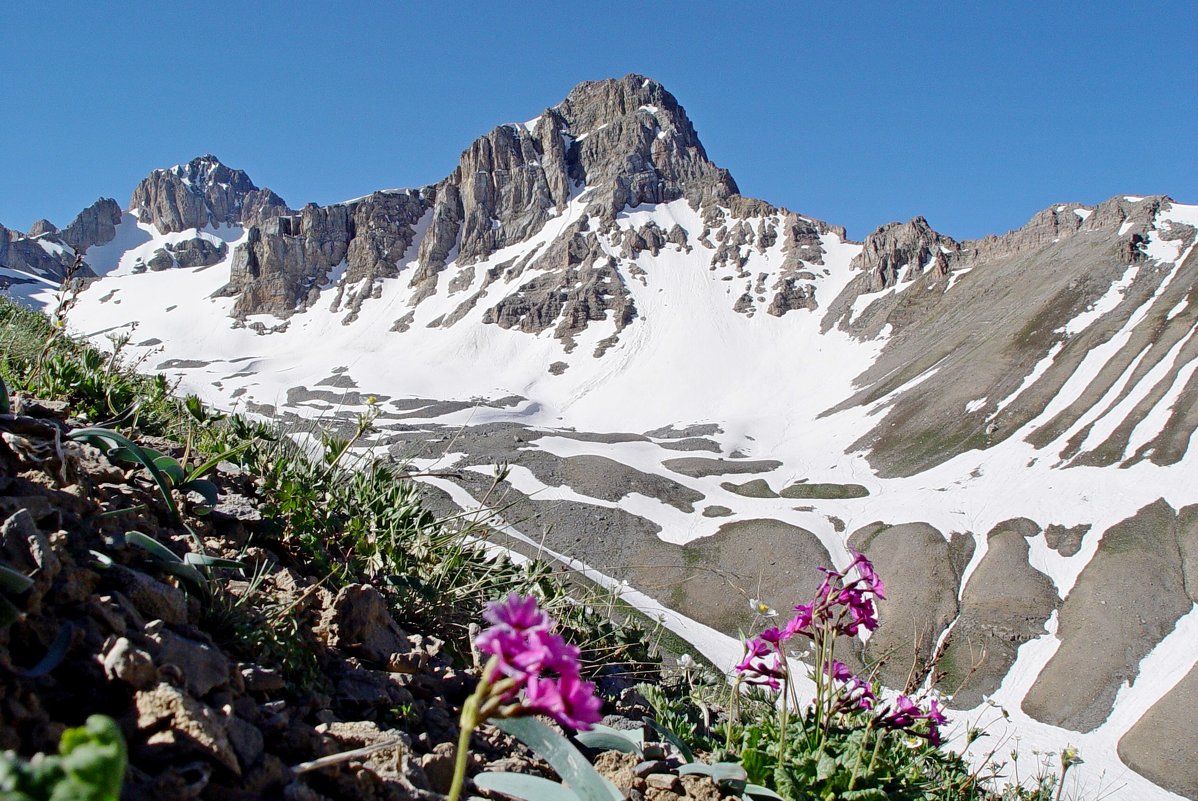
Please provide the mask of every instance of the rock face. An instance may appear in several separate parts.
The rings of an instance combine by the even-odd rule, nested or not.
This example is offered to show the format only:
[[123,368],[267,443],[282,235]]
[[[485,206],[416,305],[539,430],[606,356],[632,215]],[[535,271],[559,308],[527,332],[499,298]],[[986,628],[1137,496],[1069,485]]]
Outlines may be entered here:
[[[994,446],[1038,416],[1097,346],[1110,342],[1113,349],[1104,368],[1077,399],[1038,426],[1026,439],[1041,448],[1075,427],[1071,442],[1061,455],[1072,464],[1101,465],[1149,460],[1161,466],[1178,462],[1198,424],[1198,414],[1190,402],[1174,404],[1158,434],[1135,448],[1128,448],[1133,432],[1175,383],[1191,398],[1198,386],[1184,370],[1196,347],[1186,341],[1197,317],[1186,299],[1198,276],[1198,262],[1192,251],[1194,227],[1160,220],[1169,199],[1116,197],[1092,209],[1064,204],[1037,214],[1028,225],[1005,235],[957,244],[927,230],[919,220],[873,234],[853,267],[866,271],[851,280],[821,321],[824,331],[835,326],[864,340],[886,335],[886,348],[870,369],[856,379],[861,390],[837,409],[870,403],[933,371],[934,378],[906,388],[893,400],[883,421],[853,446],[870,452],[871,465],[883,476],[911,475],[965,450]],[[1153,386],[1119,426],[1098,438],[1093,425],[1075,426],[1106,394],[1119,391],[1120,378],[1134,365],[1133,378],[1153,381]],[[1082,326],[1071,322],[1105,298],[1114,305]],[[1155,252],[1177,252],[1177,264],[1149,257],[1150,243]]]
[[[353,322],[362,302],[377,292],[377,280],[394,277],[411,261],[412,306],[439,291],[439,275],[452,260],[462,270],[506,247],[528,241],[564,211],[573,193],[591,189],[584,219],[597,218],[602,230],[609,231],[616,214],[625,207],[687,199],[693,206],[736,201],[736,186],[727,172],[710,163],[684,110],[659,83],[635,74],[625,78],[581,84],[560,104],[527,124],[501,125],[477,140],[463,153],[456,169],[442,182],[415,192],[381,193],[348,204],[348,220],[343,224],[335,207],[303,210],[297,222],[255,224],[249,240],[234,253],[233,275],[223,294],[238,296],[233,313],[238,316],[264,312],[286,316],[316,299],[325,274],[345,258],[348,264],[333,307],[349,309],[344,322]],[[578,224],[561,233],[532,262],[519,265],[509,278],[526,270],[536,275],[488,308],[486,322],[534,333],[552,327],[569,350],[574,336],[593,322],[612,318],[617,334],[637,316],[621,275],[590,225]],[[133,204],[152,217],[161,230],[180,230],[208,220],[247,221],[249,178],[221,172],[219,181],[206,158],[185,166],[152,174],[135,193]],[[643,249],[655,253],[667,243],[688,248],[686,231],[672,229],[626,240],[624,250],[632,259]],[[801,286],[780,285],[775,313],[810,305]],[[227,193],[246,194],[240,217]],[[462,309],[474,308],[481,296],[475,295]],[[428,216],[418,242],[415,228]],[[395,328],[402,331],[410,324],[404,317]],[[439,322],[453,324],[460,315]]]
[[122,211],[118,203],[110,198],[101,198],[78,214],[73,221],[61,231],[61,239],[80,253],[85,253],[91,246],[109,243],[116,236],[116,227],[122,221]]
[[933,271],[942,277],[948,273],[948,255],[958,252],[960,247],[955,241],[932,230],[923,217],[917,217],[906,223],[892,223],[881,227],[867,237],[861,253],[852,261],[851,268],[862,271],[866,277],[865,288],[861,291],[874,292],[909,281],[926,272]]
[[[894,687],[918,686],[929,669],[934,650],[941,635],[958,615],[958,591],[962,571],[972,552],[973,538],[947,539],[936,529],[925,523],[890,525],[878,523],[855,531],[849,538],[850,546],[867,555],[886,582],[888,600],[879,605],[879,627],[870,637],[864,652],[865,659],[871,663],[884,660],[878,674],[884,685]],[[912,553],[921,554],[917,562],[910,558]]]
[[243,171],[229,168],[212,155],[205,155],[169,169],[155,170],[135,188],[129,206],[142,222],[153,224],[162,233],[185,231],[191,228],[202,229],[210,225],[254,223],[285,213],[287,209],[283,200],[268,189],[258,189]]
[[[12,273],[0,276],[0,284],[6,288],[14,283],[59,283],[69,271],[75,260],[73,251],[63,243],[57,234],[47,232],[38,236],[28,235],[0,226],[0,268],[8,268]],[[76,274],[80,277],[93,277],[92,272],[85,267]]]
[[[229,283],[221,294],[238,296],[233,312],[237,316],[266,312],[285,317],[303,303],[314,301],[330,270],[346,262],[345,279],[340,288],[337,300],[355,314],[363,299],[371,295],[378,279],[397,276],[399,263],[411,245],[427,202],[422,195],[407,193],[377,193],[358,202],[322,207],[309,204],[297,215],[277,216],[249,228],[248,240],[234,251]],[[342,297],[350,285],[349,296]]]
[[1045,633],[1045,622],[1061,602],[1051,580],[1029,564],[1028,538],[1038,534],[1041,528],[1031,520],[1019,519],[1000,524],[988,534],[986,553],[971,575],[961,595],[961,609],[938,667],[944,673],[939,685],[942,691],[953,696],[954,705],[960,708],[973,708],[997,689],[1013,663],[1020,645]]
[[[1191,592],[1195,570],[1185,558],[1198,552],[1198,507],[1189,506],[1177,513],[1161,499],[1104,533],[1097,552],[1083,571],[1061,607],[1057,636],[1062,643],[1024,699],[1023,710],[1039,720],[1082,732],[1091,731],[1107,719],[1121,685],[1138,681],[1137,667],[1141,659],[1172,630],[1176,621],[1198,601]],[[1191,753],[1198,744],[1192,735],[1188,741]]]

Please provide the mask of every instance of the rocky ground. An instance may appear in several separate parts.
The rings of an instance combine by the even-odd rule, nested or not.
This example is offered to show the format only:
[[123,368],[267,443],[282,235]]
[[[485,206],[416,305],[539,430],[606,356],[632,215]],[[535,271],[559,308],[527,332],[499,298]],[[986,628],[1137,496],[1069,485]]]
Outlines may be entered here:
[[[256,565],[261,581],[250,580],[248,571],[218,570],[206,587],[191,587],[171,575],[166,563],[127,542],[126,532],[140,531],[181,555],[197,550],[143,470],[117,468],[97,449],[62,438],[75,423],[58,403],[17,399],[13,414],[0,415],[0,562],[34,579],[33,587],[11,598],[21,615],[0,631],[0,746],[27,758],[37,752],[55,752],[64,727],[80,725],[92,713],[115,718],[128,742],[130,761],[123,798],[178,799],[440,799],[449,785],[460,704],[474,688],[477,670],[452,663],[440,640],[400,628],[378,588],[358,583],[331,590],[326,579],[282,548],[259,513],[255,478],[225,462],[214,475],[222,501],[207,517],[188,518],[208,554]],[[644,760],[612,752],[598,757],[598,765],[632,799],[722,798],[709,778],[674,776],[678,760]],[[471,774],[485,768],[553,775],[531,752],[497,730],[484,726],[474,739]],[[626,683],[610,683],[609,724],[633,728],[649,709]],[[177,456],[183,449],[171,442],[141,443]]]

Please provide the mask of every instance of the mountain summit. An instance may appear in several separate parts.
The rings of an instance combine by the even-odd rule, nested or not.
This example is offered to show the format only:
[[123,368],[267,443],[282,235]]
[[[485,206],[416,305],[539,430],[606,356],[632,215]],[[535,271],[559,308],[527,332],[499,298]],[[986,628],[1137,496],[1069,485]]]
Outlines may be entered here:
[[[693,620],[678,628],[721,663],[741,653],[733,636],[744,624],[744,593],[780,608],[792,603],[796,578],[817,565],[847,565],[850,548],[867,553],[889,585],[880,627],[847,658],[875,665],[882,680],[897,688],[913,674],[955,696],[958,709],[981,715],[988,698],[1007,707],[1023,741],[1048,750],[1070,741],[1140,799],[1164,786],[1198,796],[1198,775],[1177,772],[1198,747],[1190,720],[1198,715],[1197,580],[1198,450],[1190,446],[1198,427],[1198,209],[1161,196],[1117,196],[1096,206],[1055,203],[1007,234],[960,242],[937,231],[923,218],[887,224],[857,244],[841,228],[740,194],[730,174],[711,162],[683,108],[659,83],[632,75],[581,84],[532,121],[498,126],[468,146],[451,175],[433,185],[296,210],[212,156],[148,175],[126,209],[103,199],[62,230],[40,223],[28,234],[0,229],[0,278],[14,297],[53,306],[61,277],[80,251],[92,275],[67,320],[86,336],[128,331],[127,351],[211,402],[307,426],[310,418],[377,414],[377,432],[362,444],[423,466],[453,467],[460,480],[431,479],[429,492],[451,513],[501,491],[510,524],[494,535],[506,547],[577,559]],[[498,488],[480,477],[501,461],[513,467]]]

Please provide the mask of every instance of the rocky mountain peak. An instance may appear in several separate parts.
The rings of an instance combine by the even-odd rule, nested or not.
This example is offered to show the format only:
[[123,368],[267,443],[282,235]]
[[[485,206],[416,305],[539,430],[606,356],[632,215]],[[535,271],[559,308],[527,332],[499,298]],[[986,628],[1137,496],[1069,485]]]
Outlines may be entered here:
[[595,210],[612,214],[627,205],[634,206],[647,202],[658,203],[685,198],[695,206],[712,199],[722,200],[739,192],[730,174],[711,163],[685,110],[659,82],[633,73],[622,78],[582,83],[569,93],[566,99],[554,109],[564,123],[564,132],[573,140],[570,148],[571,178],[604,189]]
[[862,290],[869,292],[878,291],[912,279],[933,268],[945,275],[948,271],[947,256],[960,251],[960,245],[954,240],[933,230],[924,217],[918,216],[905,223],[894,222],[881,226],[867,237],[861,252],[852,262],[852,269],[865,272],[869,282]]
[[213,155],[206,154],[184,164],[151,172],[134,190],[129,206],[142,222],[151,223],[162,233],[177,232],[193,228],[202,229],[210,225],[254,223],[287,212],[286,203],[271,190],[258,188],[244,171],[230,168]]

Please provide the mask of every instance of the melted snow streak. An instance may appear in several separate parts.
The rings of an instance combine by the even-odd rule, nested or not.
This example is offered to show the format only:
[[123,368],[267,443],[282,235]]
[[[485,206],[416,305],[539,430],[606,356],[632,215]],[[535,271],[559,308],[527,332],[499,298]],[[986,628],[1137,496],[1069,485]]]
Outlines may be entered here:
[[[874,364],[891,335],[862,342],[837,326],[821,334],[822,314],[854,277],[849,265],[862,246],[822,234],[823,261],[804,279],[819,307],[772,317],[758,302],[751,317],[732,308],[763,273],[769,287],[786,259],[781,244],[741,248],[744,266],[710,266],[713,249],[699,242],[705,223],[685,201],[625,210],[599,240],[636,306],[637,316],[600,359],[595,346],[617,331],[613,320],[591,322],[568,354],[550,329],[535,336],[482,322],[485,311],[536,275],[487,271],[549,245],[583,216],[590,190],[581,187],[562,213],[529,240],[467,267],[451,258],[433,294],[414,305],[410,277],[418,259],[415,244],[398,261],[399,278],[383,280],[349,326],[332,306],[345,269],[334,270],[315,305],[285,321],[255,317],[269,333],[231,325],[232,298],[215,296],[228,281],[230,259],[209,268],[132,274],[133,265],[169,242],[192,238],[196,231],[164,236],[127,214],[114,241],[87,254],[102,277],[83,293],[69,320],[74,330],[102,341],[108,332],[133,329],[131,356],[182,380],[181,388],[228,409],[270,409],[311,417],[362,411],[358,397],[289,402],[288,391],[338,377],[382,399],[381,426],[402,425],[414,399],[429,399],[423,421],[454,426],[511,420],[551,433],[526,446],[558,456],[602,456],[701,493],[705,498],[692,514],[639,494],[604,503],[567,487],[549,487],[519,465],[511,473],[515,488],[538,497],[621,507],[658,525],[665,542],[682,543],[712,535],[725,523],[768,517],[812,531],[840,566],[848,564],[847,535],[868,523],[925,521],[943,533],[972,532],[977,546],[962,584],[986,553],[986,534],[999,522],[1018,517],[1101,532],[1161,497],[1175,508],[1198,501],[1198,456],[1189,445],[1188,400],[1197,389],[1198,345],[1184,298],[1193,280],[1192,248],[1163,237],[1171,221],[1198,226],[1198,206],[1166,206],[1144,248],[1147,260],[1126,270],[1099,299],[1066,322],[1014,390],[995,397],[995,414],[1038,389],[1068,357],[1078,365],[1042,409],[994,447],[966,451],[912,477],[879,479],[854,443],[875,427],[900,396],[937,377],[935,364],[881,398],[829,414],[859,390],[854,381]],[[1104,770],[1106,786],[1125,785],[1110,798],[1174,798],[1127,769],[1116,755],[1117,739],[1177,681],[1143,681],[1121,691],[1108,722],[1084,736],[1040,724],[1020,712],[1020,702],[1060,643],[1051,632],[1024,645],[994,700],[1005,705],[1024,745],[1055,750],[1067,742],[1080,745],[1087,763],[1079,773],[1092,789]],[[636,433],[703,423],[718,424],[709,458],[775,459],[780,465],[736,480],[763,479],[775,490],[800,481],[864,486],[867,497],[798,503],[784,498],[749,498],[724,488],[729,476],[692,477],[669,470],[662,462],[688,454],[665,448],[660,437],[607,443],[577,439],[564,430]],[[1100,537],[1089,535],[1071,557],[1052,549],[1041,535],[1030,540],[1032,566],[1048,575],[1063,598],[1097,550]],[[1198,659],[1198,612],[1187,615],[1140,666],[1180,676]],[[737,643],[630,590],[627,595],[724,665],[740,655]],[[693,251],[672,244],[623,259],[619,232],[651,223],[666,231],[681,226]],[[22,285],[13,293],[33,303],[50,304],[54,287]],[[432,402],[513,397],[514,404],[442,408]],[[908,291],[909,283],[855,299],[851,317],[891,293]],[[242,229],[226,228],[197,233],[236,248]],[[715,520],[698,513],[704,505],[724,506],[732,514]],[[994,715],[981,706],[956,718],[989,721]],[[1109,334],[1092,337],[1100,322],[1122,320]],[[989,401],[979,396],[962,413],[980,413]],[[1132,291],[1151,275],[1158,283],[1149,293]],[[777,216],[746,220],[749,227],[781,222]],[[412,315],[406,332],[391,330],[405,315]],[[1165,332],[1157,339],[1145,333],[1162,324]]]

